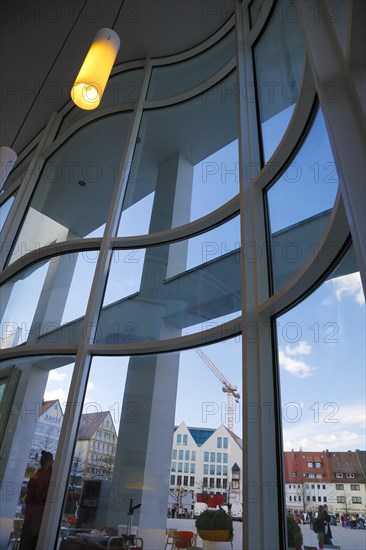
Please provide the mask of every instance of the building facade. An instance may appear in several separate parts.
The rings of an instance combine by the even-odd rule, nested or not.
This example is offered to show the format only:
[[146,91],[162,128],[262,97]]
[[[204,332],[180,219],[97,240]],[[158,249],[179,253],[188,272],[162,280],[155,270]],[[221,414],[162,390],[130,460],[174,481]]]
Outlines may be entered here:
[[296,451],[284,452],[286,485],[286,509],[292,513],[306,513],[310,511],[316,512],[317,506],[327,504],[330,513],[335,513],[338,517],[342,514],[355,515],[364,515],[366,511],[366,479],[358,458],[357,452],[334,452],[327,450],[322,452]]
[[241,480],[242,456],[242,443],[240,438],[223,425],[216,429],[188,427],[183,421],[174,431],[171,465],[170,483],[169,488],[171,497],[169,507],[176,505],[175,493],[179,496],[179,488],[183,488],[182,505],[190,511],[192,504],[200,500],[205,500],[209,503],[209,495],[221,495],[223,499],[223,504],[242,504]]
[[103,411],[101,412],[83,414],[79,429],[74,456],[73,469],[76,476],[85,479],[91,478],[104,479],[111,479],[113,474],[117,443],[117,435],[110,411]]
[[[105,480],[95,525],[118,526],[129,510],[130,501],[140,504],[134,518],[147,550],[159,550],[164,546],[175,414],[178,404],[188,412],[198,403],[195,425],[202,425],[208,402],[212,411],[220,409],[220,397],[208,395],[211,373],[202,374],[191,359],[190,350],[204,346],[220,357],[220,370],[240,388],[242,439],[241,486],[243,496],[243,548],[253,549],[287,548],[280,372],[301,372],[302,394],[311,366],[277,343],[282,334],[304,354],[310,348],[292,334],[311,329],[318,346],[329,338],[329,319],[318,312],[329,303],[317,293],[345,275],[357,281],[362,306],[366,281],[365,204],[364,61],[364,1],[339,2],[336,20],[330,12],[333,5],[322,0],[227,0],[168,2],[137,0],[126,4],[108,0],[68,4],[5,0],[0,33],[4,44],[21,44],[1,59],[4,99],[2,140],[18,151],[17,163],[5,182],[0,199],[4,223],[1,234],[1,380],[3,413],[1,417],[1,546],[7,546],[20,493],[13,487],[23,479],[37,421],[36,404],[42,402],[50,371],[61,381],[64,369],[71,371],[71,380],[64,392],[66,405],[49,492],[38,540],[38,548],[57,548],[60,522],[82,416],[92,381],[101,411],[118,410],[118,439],[112,480]],[[97,110],[79,110],[70,100],[69,89],[96,31],[112,26],[124,40],[100,105]],[[332,328],[343,334],[337,345],[347,342],[339,377],[328,371],[329,360],[319,361],[316,374],[327,389],[352,372],[357,342],[347,330],[360,331],[361,323],[339,323],[335,305]],[[198,475],[214,485],[225,483],[217,438],[229,437],[222,427],[222,434],[207,439],[205,452],[215,454],[215,461],[204,461]],[[311,315],[281,327],[282,316],[311,301]],[[58,5],[54,16],[46,9]]]

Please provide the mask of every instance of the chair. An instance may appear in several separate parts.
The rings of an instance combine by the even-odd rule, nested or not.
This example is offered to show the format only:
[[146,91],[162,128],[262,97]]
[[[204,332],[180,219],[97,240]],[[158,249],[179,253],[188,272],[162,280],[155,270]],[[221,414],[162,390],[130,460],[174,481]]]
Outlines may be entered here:
[[166,550],[169,545],[172,548],[174,540],[173,536],[177,529],[173,528],[167,528],[166,531],[166,541],[164,549]]
[[193,546],[195,542],[196,536],[192,531],[180,531],[176,530],[178,531],[173,532],[172,537],[173,539],[172,550],[189,549]]

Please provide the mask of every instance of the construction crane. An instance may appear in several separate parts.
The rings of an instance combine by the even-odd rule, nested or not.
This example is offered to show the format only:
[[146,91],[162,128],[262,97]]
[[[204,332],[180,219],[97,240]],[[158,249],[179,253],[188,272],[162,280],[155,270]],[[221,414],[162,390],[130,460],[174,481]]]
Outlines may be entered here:
[[234,386],[228,382],[228,381],[219,370],[216,366],[210,359],[201,349],[197,348],[195,351],[220,381],[223,385],[222,387],[222,391],[227,394],[227,427],[231,430],[233,430],[233,426],[234,412],[235,403],[239,403],[240,395],[237,390],[237,386]]

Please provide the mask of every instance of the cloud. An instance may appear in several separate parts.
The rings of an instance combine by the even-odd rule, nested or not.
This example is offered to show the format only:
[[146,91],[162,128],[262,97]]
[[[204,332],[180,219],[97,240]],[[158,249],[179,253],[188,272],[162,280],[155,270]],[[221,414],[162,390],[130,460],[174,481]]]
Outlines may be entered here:
[[62,403],[67,400],[67,394],[64,389],[60,388],[57,388],[57,389],[45,391],[44,398],[46,401],[51,400],[55,400],[59,399],[61,403]]
[[[297,344],[293,345],[287,345],[284,350],[279,348],[279,361],[280,367],[291,374],[300,378],[306,378],[313,375],[315,368],[301,358],[302,355],[310,355],[312,348],[306,341],[301,341]],[[294,356],[299,356],[298,358]]]
[[361,281],[359,273],[353,273],[351,274],[335,278],[331,280],[334,288],[336,297],[338,301],[341,301],[344,296],[349,296],[354,297],[355,301],[360,305],[365,303]]
[[58,372],[58,370],[52,370],[49,372],[49,376],[48,381],[61,381],[65,380],[67,374]]
[[332,432],[324,431],[320,433],[304,433],[305,431],[302,426],[297,426],[297,429],[284,430],[283,434],[284,444],[284,450],[289,451],[293,449],[297,450],[301,447],[302,450],[307,451],[311,450],[316,451],[322,451],[326,449],[330,449],[334,451],[343,451],[351,449],[364,448],[365,444],[365,438],[364,433],[360,433],[355,431],[340,430],[339,432],[335,432],[333,427]]
[[340,423],[347,425],[351,424],[352,425],[356,425],[360,426],[366,430],[366,412],[364,404],[354,404],[350,405],[341,406],[338,411],[338,415]]
[[95,389],[95,386],[93,382],[89,381],[88,382],[87,387],[87,391],[89,391]]

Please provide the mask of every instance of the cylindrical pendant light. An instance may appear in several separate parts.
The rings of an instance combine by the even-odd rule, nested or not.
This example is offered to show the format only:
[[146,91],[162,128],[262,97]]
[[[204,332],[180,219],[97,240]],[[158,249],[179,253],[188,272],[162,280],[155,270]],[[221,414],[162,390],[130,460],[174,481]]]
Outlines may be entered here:
[[5,146],[1,146],[0,149],[0,190],[2,190],[4,184],[17,159],[17,155],[14,150],[10,148]]
[[82,109],[89,110],[97,108],[100,102],[120,46],[120,40],[116,32],[108,28],[103,28],[98,31],[75,81],[71,91],[71,97],[74,103]]

